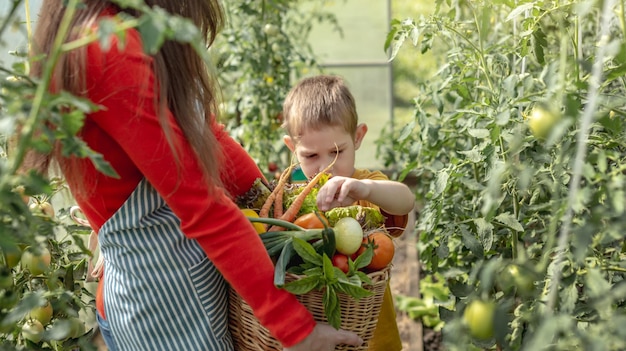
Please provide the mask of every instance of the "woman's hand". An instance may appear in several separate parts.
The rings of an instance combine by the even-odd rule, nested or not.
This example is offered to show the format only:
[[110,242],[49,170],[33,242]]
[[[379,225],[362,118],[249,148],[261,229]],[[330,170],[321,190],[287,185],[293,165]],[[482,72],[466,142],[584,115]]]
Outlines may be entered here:
[[343,330],[338,330],[327,324],[317,323],[311,334],[300,343],[289,348],[284,348],[284,351],[333,351],[337,345],[343,345],[360,346],[364,341],[355,333]]

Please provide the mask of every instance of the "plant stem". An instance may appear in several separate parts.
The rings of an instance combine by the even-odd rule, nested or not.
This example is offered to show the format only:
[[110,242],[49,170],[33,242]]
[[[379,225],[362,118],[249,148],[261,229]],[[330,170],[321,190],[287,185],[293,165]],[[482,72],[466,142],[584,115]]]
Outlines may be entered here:
[[79,0],[69,0],[63,17],[61,22],[51,51],[46,60],[40,81],[34,96],[31,110],[27,120],[21,132],[20,141],[16,151],[16,155],[10,168],[10,174],[16,173],[22,163],[26,153],[29,142],[33,136],[35,127],[40,121],[41,117],[39,113],[44,96],[45,96],[51,81],[54,69],[62,51],[62,46],[67,34]]
[[567,209],[563,219],[563,223],[560,230],[558,243],[553,264],[553,274],[549,288],[547,306],[547,313],[551,315],[556,304],[558,290],[560,285],[561,273],[560,266],[565,257],[569,239],[569,233],[573,218],[573,209],[574,205],[577,200],[584,162],[586,155],[586,148],[590,127],[593,120],[595,110],[599,94],[599,88],[603,71],[603,63],[605,55],[605,42],[609,37],[610,12],[613,7],[614,0],[607,0],[604,2],[600,24],[601,30],[594,63],[592,69],[592,74],[589,80],[588,102],[583,111],[582,118],[577,140],[577,145],[571,180],[569,188]]

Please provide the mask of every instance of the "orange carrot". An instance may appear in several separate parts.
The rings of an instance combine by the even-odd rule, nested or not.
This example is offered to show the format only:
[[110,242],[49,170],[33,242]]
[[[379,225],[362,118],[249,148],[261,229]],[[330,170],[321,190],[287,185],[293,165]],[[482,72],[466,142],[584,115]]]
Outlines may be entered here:
[[[335,159],[321,172],[320,172],[312,179],[306,185],[294,200],[290,206],[279,219],[284,220],[289,222],[293,222],[297,214],[300,210],[304,203],[306,197],[318,183],[324,174],[325,174],[332,168],[337,158],[338,154],[337,152]],[[268,231],[274,231],[276,227],[272,226]]]
[[283,214],[284,210],[283,207],[283,203],[284,185],[279,187],[278,186],[276,196],[274,202],[274,213],[273,211],[274,218],[280,218]]
[[[280,189],[284,187],[295,164],[291,164],[287,169],[283,171],[276,186],[270,194],[263,205],[259,212],[259,217],[264,218],[268,218],[270,209],[276,201],[277,195]],[[281,202],[281,209],[282,207],[282,200]],[[276,211],[276,208],[273,210]]]

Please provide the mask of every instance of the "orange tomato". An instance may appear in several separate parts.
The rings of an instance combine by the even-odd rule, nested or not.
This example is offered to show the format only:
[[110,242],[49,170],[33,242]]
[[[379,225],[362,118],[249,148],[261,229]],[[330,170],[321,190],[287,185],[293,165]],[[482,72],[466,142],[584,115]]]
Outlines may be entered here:
[[368,245],[373,245],[373,256],[371,262],[366,268],[374,271],[381,270],[388,266],[391,262],[395,253],[395,247],[391,236],[385,232],[380,231],[369,234],[368,237],[363,241]]
[[[293,223],[305,229],[324,229],[324,223],[329,226],[328,220],[320,213],[311,212],[303,215],[297,218]],[[322,221],[319,221],[321,217]],[[318,217],[319,214],[319,219]]]

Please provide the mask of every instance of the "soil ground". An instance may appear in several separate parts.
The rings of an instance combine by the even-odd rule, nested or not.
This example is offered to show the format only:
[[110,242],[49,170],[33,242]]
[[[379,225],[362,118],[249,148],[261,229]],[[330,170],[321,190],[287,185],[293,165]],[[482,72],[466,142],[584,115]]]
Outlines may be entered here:
[[[396,245],[396,252],[394,257],[390,283],[393,296],[402,295],[414,297],[419,297],[419,281],[420,273],[419,260],[416,246],[417,242],[417,236],[414,229],[414,225],[416,220],[416,215],[414,212],[410,217],[407,231],[401,236],[394,240]],[[405,313],[397,310],[397,321],[403,345],[403,351],[438,351],[442,350],[441,341],[441,334],[432,330],[424,329],[421,323],[413,320]]]

